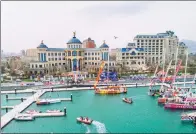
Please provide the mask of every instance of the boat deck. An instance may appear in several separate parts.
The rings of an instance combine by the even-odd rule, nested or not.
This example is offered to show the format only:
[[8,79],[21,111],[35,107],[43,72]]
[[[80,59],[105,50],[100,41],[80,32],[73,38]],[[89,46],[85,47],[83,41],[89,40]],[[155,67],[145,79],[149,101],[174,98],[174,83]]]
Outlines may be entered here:
[[38,90],[37,93],[36,93],[23,102],[16,106],[15,106],[14,110],[13,108],[12,110],[1,117],[1,128],[5,127],[10,121],[14,119],[15,116],[19,113],[23,111],[35,101],[35,98],[38,98],[43,95],[46,91]]

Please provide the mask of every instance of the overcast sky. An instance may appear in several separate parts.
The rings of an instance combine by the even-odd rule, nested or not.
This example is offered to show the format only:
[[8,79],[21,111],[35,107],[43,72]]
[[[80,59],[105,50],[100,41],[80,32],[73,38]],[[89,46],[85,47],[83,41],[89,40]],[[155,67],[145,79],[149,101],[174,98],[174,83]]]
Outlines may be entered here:
[[[3,1],[1,4],[1,21],[2,43],[1,41],[2,49],[6,52],[18,52],[23,49],[36,48],[40,43],[42,39],[48,47],[58,47],[62,48],[66,47],[66,43],[73,35],[73,31],[76,31],[76,36],[81,42],[89,37],[93,38],[98,47],[102,44],[104,39],[111,48],[121,47],[125,47],[128,42],[132,42],[134,37],[138,34],[154,34],[168,30],[173,30],[180,40],[185,39],[196,40],[196,2],[185,1],[183,2],[178,1],[172,2],[131,2],[121,2],[117,1],[105,2],[97,1],[99,2],[80,2],[76,1],[70,2],[52,2],[46,1],[38,2],[34,1],[24,2],[12,2],[14,1],[7,2]],[[120,37],[115,40],[114,36]]]

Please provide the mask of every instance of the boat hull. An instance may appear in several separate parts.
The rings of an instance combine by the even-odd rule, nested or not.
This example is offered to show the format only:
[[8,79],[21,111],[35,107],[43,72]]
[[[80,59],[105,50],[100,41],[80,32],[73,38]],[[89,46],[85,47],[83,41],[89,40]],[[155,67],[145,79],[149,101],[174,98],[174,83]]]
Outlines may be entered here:
[[123,94],[127,93],[127,90],[122,90],[124,91],[118,90],[113,90],[101,89],[103,90],[98,90],[94,92],[97,94]]
[[76,120],[78,121],[76,122],[78,122],[90,125],[91,123],[92,125],[93,120],[89,119],[88,121],[84,120],[82,120],[82,119],[78,117]]
[[171,103],[166,103],[164,107],[168,109],[183,109],[196,110],[196,106],[194,105],[181,104]]
[[127,100],[124,98],[123,97],[123,102],[127,103],[132,104],[132,101]]

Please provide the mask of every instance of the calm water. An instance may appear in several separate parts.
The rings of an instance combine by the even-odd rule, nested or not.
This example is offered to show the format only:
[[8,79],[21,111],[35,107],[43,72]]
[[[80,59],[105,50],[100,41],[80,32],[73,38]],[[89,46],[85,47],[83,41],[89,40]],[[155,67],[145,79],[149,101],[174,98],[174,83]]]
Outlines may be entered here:
[[[12,133],[12,132],[21,133],[26,133],[30,132],[35,133],[56,133],[64,133],[68,132],[77,133],[100,133],[104,132],[113,133],[139,132],[144,133],[150,132],[165,133],[171,132],[176,133],[183,133],[187,132],[192,133],[196,133],[196,127],[191,123],[182,123],[180,119],[180,115],[182,111],[176,111],[166,110],[161,106],[157,105],[157,99],[151,97],[147,95],[147,87],[143,87],[139,88],[130,88],[127,95],[119,95],[109,96],[99,95],[95,95],[93,91],[76,91],[58,92],[49,93],[45,94],[42,98],[52,96],[52,98],[63,97],[70,97],[70,94],[73,94],[73,102],[62,102],[58,104],[54,104],[46,106],[37,106],[33,104],[27,109],[34,109],[38,110],[43,111],[50,109],[62,109],[67,106],[67,116],[63,117],[58,117],[36,118],[35,121],[24,122],[14,121],[14,120],[7,126],[3,130],[3,132]],[[83,124],[76,123],[76,118],[79,116],[87,116],[95,120],[92,125],[88,126]],[[132,97],[134,102],[133,104],[128,104],[123,102],[122,99],[123,96]]]
[[[2,94],[1,97],[1,106],[14,106],[21,103],[21,100],[10,100],[6,101],[6,94]],[[24,94],[10,94],[7,96],[11,98],[20,97],[25,97],[32,96],[32,93],[28,93]],[[3,108],[1,111],[1,116],[5,114],[6,112],[5,108],[4,110]],[[10,110],[12,109],[8,109],[8,111]]]

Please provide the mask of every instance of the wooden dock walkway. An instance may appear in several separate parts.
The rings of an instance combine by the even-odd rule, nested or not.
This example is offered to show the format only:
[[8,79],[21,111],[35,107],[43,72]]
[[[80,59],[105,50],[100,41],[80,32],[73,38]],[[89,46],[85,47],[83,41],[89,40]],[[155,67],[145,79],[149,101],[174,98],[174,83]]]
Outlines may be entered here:
[[23,102],[18,105],[13,109],[1,117],[1,129],[7,125],[10,121],[14,119],[15,116],[19,113],[23,111],[35,101],[35,98],[38,98],[44,94],[46,92],[43,90],[38,90],[37,93],[36,93]]

